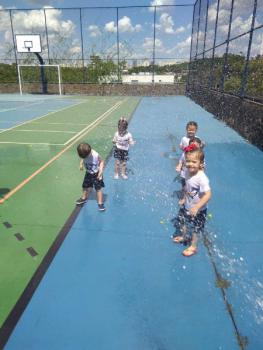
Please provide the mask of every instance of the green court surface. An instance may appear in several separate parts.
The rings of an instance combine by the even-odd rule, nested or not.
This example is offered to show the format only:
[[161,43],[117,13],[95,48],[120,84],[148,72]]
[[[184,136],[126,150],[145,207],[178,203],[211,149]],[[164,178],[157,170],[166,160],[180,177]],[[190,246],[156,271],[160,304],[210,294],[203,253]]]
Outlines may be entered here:
[[[1,125],[0,140],[1,161],[0,166],[0,213],[1,217],[0,244],[0,298],[1,302],[0,309],[0,327],[2,325],[29,282],[75,207],[75,200],[80,196],[83,173],[79,171],[79,161],[76,150],[77,145],[83,141],[87,142],[105,158],[109,155],[112,148],[112,137],[117,128],[117,121],[122,116],[131,117],[140,100],[134,97],[62,97],[43,100],[40,104],[28,105],[27,110],[14,107],[14,102],[10,101],[10,110],[2,110],[0,100],[0,121],[13,120],[13,125],[3,129]],[[57,101],[66,101],[70,104],[56,106]],[[24,123],[20,118],[23,112],[25,116]],[[19,123],[14,122],[19,119]]]

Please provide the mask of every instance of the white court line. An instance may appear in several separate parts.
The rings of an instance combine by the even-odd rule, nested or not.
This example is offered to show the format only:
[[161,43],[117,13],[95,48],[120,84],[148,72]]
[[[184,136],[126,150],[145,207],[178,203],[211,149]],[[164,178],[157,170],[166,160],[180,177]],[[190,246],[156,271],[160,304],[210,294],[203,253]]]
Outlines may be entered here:
[[19,130],[16,130],[16,132],[41,132],[39,133],[43,132],[58,133],[68,133],[73,134],[77,133],[74,131],[70,131],[54,130],[32,130],[23,129]]
[[[15,107],[11,108],[4,109],[0,109],[0,113],[6,112],[8,111],[12,111],[24,108],[25,107],[32,107],[30,106],[41,104],[45,102],[46,101],[36,101],[38,102],[29,103],[25,103],[25,105]],[[22,102],[24,102],[23,100]]]
[[24,145],[41,145],[56,146],[64,146],[64,144],[56,143],[35,143],[19,142],[3,141],[1,141],[0,144],[9,144]]
[[49,125],[83,125],[81,126],[85,125],[86,127],[87,123],[60,123],[58,122],[50,123],[36,122],[32,122],[32,124],[36,124]]
[[[17,127],[23,125],[28,124],[33,121],[41,119],[55,113],[68,109],[74,107],[83,103],[86,103],[84,102],[80,102],[80,103],[65,107],[66,108],[59,109],[53,112],[48,113],[42,116],[38,117],[34,119],[29,120],[18,124],[10,128],[5,129],[5,130],[0,132],[0,134],[4,132],[6,132],[12,130]],[[86,102],[87,104],[87,101]]]

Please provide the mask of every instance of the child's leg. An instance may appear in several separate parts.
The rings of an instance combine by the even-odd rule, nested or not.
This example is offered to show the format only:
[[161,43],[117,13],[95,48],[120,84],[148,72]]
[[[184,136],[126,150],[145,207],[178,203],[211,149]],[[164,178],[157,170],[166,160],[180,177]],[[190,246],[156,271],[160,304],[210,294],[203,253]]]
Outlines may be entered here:
[[182,252],[183,255],[187,257],[189,257],[196,254],[197,252],[197,247],[198,237],[197,233],[193,232],[192,234],[192,238],[190,246]]
[[121,165],[120,163],[121,169],[121,174],[124,179],[127,179],[128,178],[126,174],[126,162],[125,161],[121,161]]
[[81,205],[85,203],[87,201],[88,197],[89,194],[92,188],[83,188],[82,196],[78,199],[76,201],[76,205]]
[[118,178],[120,165],[120,161],[117,159],[115,160],[114,173],[114,177],[117,178]]
[[82,198],[83,199],[87,200],[90,192],[92,188],[86,188],[88,189],[83,189]]
[[102,190],[97,190],[99,191],[96,191],[97,196],[97,200],[98,204],[103,204],[103,194]]
[[103,194],[102,190],[97,190],[97,199],[98,207],[99,211],[105,211],[105,207],[103,201]]

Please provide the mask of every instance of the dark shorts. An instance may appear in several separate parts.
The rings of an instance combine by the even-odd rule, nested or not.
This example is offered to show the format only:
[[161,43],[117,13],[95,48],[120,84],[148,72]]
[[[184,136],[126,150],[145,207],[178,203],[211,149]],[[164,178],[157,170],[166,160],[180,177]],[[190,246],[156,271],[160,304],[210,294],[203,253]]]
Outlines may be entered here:
[[197,234],[203,232],[206,221],[207,209],[201,210],[203,211],[198,212],[196,216],[193,216],[189,215],[187,210],[183,207],[184,208],[180,208],[180,209],[177,216],[173,221],[174,221],[174,225],[177,231],[180,231],[177,233],[180,233],[182,227],[186,225],[188,233],[192,234],[193,232]]
[[97,177],[98,173],[94,174],[89,174],[91,173],[86,172],[83,182],[82,187],[83,189],[92,188],[94,187],[96,191],[102,190],[100,189],[104,187],[105,187],[103,180],[103,177],[101,180],[97,179]]
[[127,150],[123,150],[119,149],[116,147],[115,146],[114,153],[114,158],[115,158],[121,161],[127,161],[129,159],[128,156],[128,152]]

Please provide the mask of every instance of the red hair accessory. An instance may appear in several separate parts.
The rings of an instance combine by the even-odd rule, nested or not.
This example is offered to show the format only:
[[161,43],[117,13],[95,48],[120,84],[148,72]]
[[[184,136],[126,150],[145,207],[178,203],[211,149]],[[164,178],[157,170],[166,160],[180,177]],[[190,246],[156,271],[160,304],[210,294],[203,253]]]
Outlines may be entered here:
[[193,143],[188,146],[184,148],[184,152],[187,152],[192,151],[196,149],[197,149],[197,145]]

